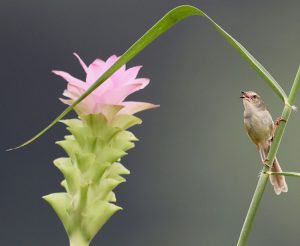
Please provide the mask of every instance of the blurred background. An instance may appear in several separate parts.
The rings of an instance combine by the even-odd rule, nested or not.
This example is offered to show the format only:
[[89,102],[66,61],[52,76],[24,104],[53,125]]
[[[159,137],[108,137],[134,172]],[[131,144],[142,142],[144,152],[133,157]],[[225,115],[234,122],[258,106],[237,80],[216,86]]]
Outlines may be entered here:
[[[160,246],[235,245],[262,167],[257,151],[246,135],[243,126],[243,108],[239,98],[241,90],[253,90],[261,94],[274,118],[280,115],[284,105],[266,84],[205,19],[193,17],[178,24],[148,47],[130,62],[129,66],[144,65],[139,77],[151,77],[151,83],[146,89],[135,94],[129,98],[161,104],[160,108],[138,114],[145,122],[132,130],[140,140],[135,147],[121,162],[132,171],[128,181],[117,188],[118,205],[125,209],[113,216],[93,241],[92,245]],[[203,10],[247,48],[261,63],[265,65],[288,93],[299,63],[300,48],[299,15],[300,1],[260,0],[245,1],[231,0],[200,0],[196,1],[168,0],[94,0],[26,1],[2,0],[0,4],[0,42],[1,84],[0,109],[2,113],[0,130],[1,164],[0,183],[1,191],[0,214],[0,245],[14,246],[51,245],[68,245],[68,240],[61,223],[52,209],[41,197],[46,194],[61,191],[60,183],[62,176],[52,163],[54,159],[66,155],[54,142],[63,138],[67,133],[63,126],[58,124],[38,140],[27,147],[16,151],[4,152],[6,148],[15,146],[37,133],[59,114],[65,107],[59,100],[67,82],[51,73],[52,68],[67,71],[77,77],[84,78],[84,73],[72,53],[76,51],[88,64],[98,57],[104,59],[113,54],[120,55],[149,28],[170,9],[181,4],[192,4]],[[268,185],[250,237],[249,245],[298,245],[300,228],[300,180],[288,177],[289,193],[278,196],[274,194],[272,187]],[[288,171],[300,171],[300,113],[294,113],[291,118],[278,155],[283,168]]]

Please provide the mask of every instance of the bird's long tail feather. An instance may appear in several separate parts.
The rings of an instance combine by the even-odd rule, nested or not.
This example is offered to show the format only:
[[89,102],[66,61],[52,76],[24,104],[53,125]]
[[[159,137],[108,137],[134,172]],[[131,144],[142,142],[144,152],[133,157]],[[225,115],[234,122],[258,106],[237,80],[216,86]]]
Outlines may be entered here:
[[[281,192],[288,192],[288,187],[284,176],[280,175],[270,175],[270,181],[273,187],[276,194],[280,196]],[[275,157],[271,170],[273,172],[282,172],[282,170],[278,161],[277,157]],[[263,147],[263,153],[265,157],[264,157],[266,160],[270,146],[270,145]]]
[[[280,193],[283,192],[288,192],[288,187],[285,180],[285,177],[281,175],[270,175],[270,181],[274,188],[275,193],[278,195],[282,194]],[[278,161],[276,157],[275,159],[271,170],[273,172],[282,172],[282,170]]]

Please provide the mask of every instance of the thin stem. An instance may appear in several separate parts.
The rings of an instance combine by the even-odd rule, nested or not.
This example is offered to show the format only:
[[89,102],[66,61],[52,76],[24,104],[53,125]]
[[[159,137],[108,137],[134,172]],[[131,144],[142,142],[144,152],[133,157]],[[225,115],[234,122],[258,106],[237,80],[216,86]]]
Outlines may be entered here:
[[[258,182],[249,208],[241,231],[237,246],[245,246],[247,242],[252,226],[254,220],[264,192],[269,175],[265,173],[271,169],[265,165],[261,174]],[[292,106],[295,101],[297,93],[299,89],[300,85],[300,67],[299,67],[287,101],[283,110],[281,117],[286,120],[286,123],[282,122],[277,129],[275,135],[274,139],[267,157],[269,166],[272,166],[282,138],[292,110],[291,104]]]
[[299,178],[300,177],[300,173],[294,172],[275,172],[267,171],[266,174],[276,176],[284,176],[297,177]]

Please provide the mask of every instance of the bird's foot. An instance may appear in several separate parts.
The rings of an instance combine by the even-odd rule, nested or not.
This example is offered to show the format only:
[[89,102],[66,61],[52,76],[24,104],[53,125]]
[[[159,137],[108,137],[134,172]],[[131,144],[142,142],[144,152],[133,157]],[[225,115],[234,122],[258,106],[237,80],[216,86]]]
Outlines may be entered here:
[[263,165],[269,167],[267,168],[271,168],[271,165],[268,164],[269,160],[270,159],[265,158],[267,159],[262,160],[262,163]]
[[286,120],[281,117],[279,117],[276,119],[274,124],[278,127],[279,126],[281,122],[286,122]]
[[271,143],[273,141],[275,133],[277,128],[280,124],[282,122],[286,122],[286,120],[281,117],[279,117],[275,120],[272,132],[272,134]]

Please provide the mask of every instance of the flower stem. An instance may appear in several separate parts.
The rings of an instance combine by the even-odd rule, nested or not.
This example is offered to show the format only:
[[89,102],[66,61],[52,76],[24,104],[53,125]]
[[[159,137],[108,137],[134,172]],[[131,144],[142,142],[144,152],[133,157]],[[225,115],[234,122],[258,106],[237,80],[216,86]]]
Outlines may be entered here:
[[80,231],[76,232],[75,232],[69,237],[70,239],[70,246],[89,246],[89,243]]
[[[260,204],[269,176],[269,175],[265,173],[271,169],[265,165],[261,174],[258,182],[249,208],[241,231],[237,246],[245,246],[247,242],[257,210]],[[299,67],[293,84],[287,102],[285,102],[285,106],[282,113],[282,118],[287,122],[282,122],[277,129],[267,158],[270,167],[273,163],[286,127],[286,123],[288,122],[290,115],[293,110],[291,106],[295,103],[296,96],[300,86],[300,67]]]

